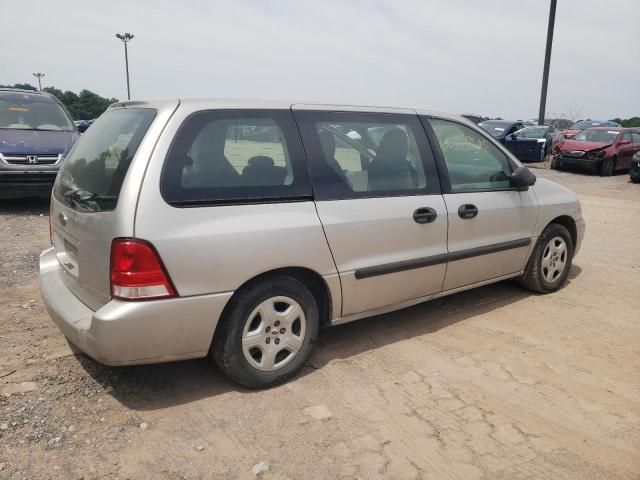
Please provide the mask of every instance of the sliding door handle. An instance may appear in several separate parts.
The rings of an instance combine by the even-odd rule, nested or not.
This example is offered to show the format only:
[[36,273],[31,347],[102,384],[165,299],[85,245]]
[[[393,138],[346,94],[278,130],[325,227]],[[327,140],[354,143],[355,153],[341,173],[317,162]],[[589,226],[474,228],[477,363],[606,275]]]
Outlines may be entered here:
[[464,204],[459,207],[458,211],[458,215],[463,219],[470,219],[475,217],[478,213],[478,209],[475,205],[469,204]]

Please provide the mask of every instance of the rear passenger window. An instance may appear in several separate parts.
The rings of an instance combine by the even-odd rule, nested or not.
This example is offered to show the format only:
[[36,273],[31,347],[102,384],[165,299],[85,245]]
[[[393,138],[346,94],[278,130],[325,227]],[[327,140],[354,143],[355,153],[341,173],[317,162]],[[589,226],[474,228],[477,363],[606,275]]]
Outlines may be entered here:
[[290,112],[276,111],[236,111],[208,111],[196,113],[187,119],[178,132],[166,160],[162,178],[162,194],[167,202],[181,206],[222,202],[284,200],[291,198],[310,197],[311,193],[300,143]]
[[399,115],[337,112],[300,112],[295,115],[299,117],[303,136],[311,162],[311,169],[316,199],[338,199],[377,196],[407,195],[427,192],[428,183],[434,189],[439,188],[436,174],[426,175],[423,156],[425,151],[430,152],[422,131],[416,117]]
[[458,192],[493,189],[504,189],[510,187],[510,179],[511,169],[506,155],[481,134],[464,125],[451,121],[433,118],[429,120],[440,146],[447,168],[452,192]]

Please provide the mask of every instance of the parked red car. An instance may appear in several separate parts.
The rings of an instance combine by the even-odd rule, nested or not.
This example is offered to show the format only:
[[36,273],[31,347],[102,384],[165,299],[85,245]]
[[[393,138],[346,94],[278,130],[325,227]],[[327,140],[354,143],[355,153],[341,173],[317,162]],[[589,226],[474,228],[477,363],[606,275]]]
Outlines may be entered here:
[[573,167],[583,168],[605,176],[612,175],[619,171],[626,171],[630,168],[633,155],[640,150],[640,128],[597,127],[584,130],[571,139],[560,140],[554,147],[551,168],[556,169],[563,169]]

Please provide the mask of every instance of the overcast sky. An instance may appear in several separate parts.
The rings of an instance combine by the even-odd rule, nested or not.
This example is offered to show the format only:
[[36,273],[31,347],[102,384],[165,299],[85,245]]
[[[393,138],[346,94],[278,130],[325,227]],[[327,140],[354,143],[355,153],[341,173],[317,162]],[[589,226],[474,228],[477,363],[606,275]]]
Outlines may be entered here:
[[[129,48],[132,98],[203,96],[303,99],[427,108],[456,113],[470,112],[516,119],[537,117],[549,5],[549,0],[400,0],[370,1],[232,0],[228,1],[114,0],[99,2],[84,0],[0,0],[3,21],[0,26],[0,83],[38,83],[31,73],[45,72],[44,85],[75,91],[86,88],[104,96],[126,99],[123,48],[115,32],[131,32],[136,35]],[[573,114],[582,118],[607,118],[640,115],[640,0],[558,0],[547,109],[549,115]]]

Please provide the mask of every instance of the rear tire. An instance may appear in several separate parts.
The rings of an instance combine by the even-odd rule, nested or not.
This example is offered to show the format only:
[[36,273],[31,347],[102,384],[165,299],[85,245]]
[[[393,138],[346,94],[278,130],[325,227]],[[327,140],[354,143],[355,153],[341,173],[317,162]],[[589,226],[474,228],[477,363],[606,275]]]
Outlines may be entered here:
[[601,166],[600,171],[600,175],[603,176],[611,176],[615,174],[615,169],[616,163],[615,158],[608,158],[606,159],[605,159]]
[[552,158],[550,165],[550,168],[554,170],[560,170],[562,169],[562,165],[561,160],[558,158],[559,157],[554,155]]
[[535,292],[544,294],[556,291],[564,284],[570,272],[574,250],[574,246],[569,231],[563,226],[552,222],[545,229],[539,237],[522,276],[518,278],[519,283],[524,287]]
[[234,295],[221,320],[214,337],[211,354],[221,370],[232,379],[244,386],[251,388],[267,388],[286,382],[300,371],[310,356],[318,336],[320,323],[319,308],[313,295],[305,285],[295,278],[284,275],[277,275],[262,280],[241,290]]

